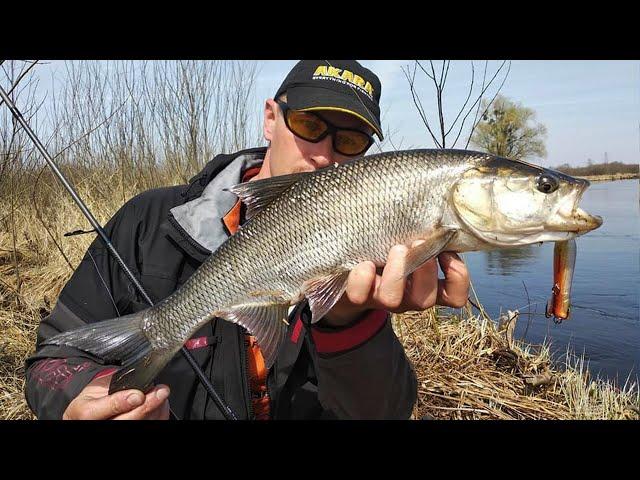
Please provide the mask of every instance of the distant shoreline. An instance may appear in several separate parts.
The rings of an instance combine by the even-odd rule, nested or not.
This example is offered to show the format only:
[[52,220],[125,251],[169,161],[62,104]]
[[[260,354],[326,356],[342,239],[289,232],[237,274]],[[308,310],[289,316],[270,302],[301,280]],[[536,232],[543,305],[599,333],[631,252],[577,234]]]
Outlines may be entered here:
[[578,178],[582,178],[591,181],[611,181],[631,179],[639,179],[639,173],[618,173],[616,174],[590,175],[576,176]]

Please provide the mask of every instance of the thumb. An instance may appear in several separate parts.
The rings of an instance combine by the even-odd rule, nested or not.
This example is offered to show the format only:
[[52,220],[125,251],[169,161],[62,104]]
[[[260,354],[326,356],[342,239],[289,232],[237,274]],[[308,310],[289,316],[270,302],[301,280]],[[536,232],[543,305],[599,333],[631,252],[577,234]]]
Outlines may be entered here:
[[145,396],[140,390],[124,390],[113,394],[98,398],[89,399],[80,413],[80,419],[108,419],[120,414],[128,412],[144,403]]

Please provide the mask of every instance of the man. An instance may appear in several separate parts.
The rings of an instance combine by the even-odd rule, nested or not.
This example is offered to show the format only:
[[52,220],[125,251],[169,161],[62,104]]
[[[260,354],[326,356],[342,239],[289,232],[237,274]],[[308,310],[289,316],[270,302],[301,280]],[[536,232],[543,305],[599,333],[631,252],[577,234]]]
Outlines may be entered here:
[[[304,301],[290,313],[288,335],[274,366],[267,372],[259,346],[242,327],[217,318],[200,329],[186,344],[223,399],[241,419],[385,418],[409,418],[417,395],[416,377],[390,324],[389,313],[425,309],[436,303],[458,307],[466,302],[469,283],[465,266],[455,254],[440,254],[439,261],[446,278],[438,281],[436,260],[428,262],[404,281],[400,274],[407,246],[394,246],[381,274],[370,261],[361,263],[350,274],[345,294],[321,321],[309,327],[309,307]],[[133,268],[155,303],[178,289],[208,256],[233,233],[244,220],[244,205],[226,189],[237,183],[326,167],[364,154],[373,143],[373,133],[382,138],[379,104],[381,85],[375,74],[354,61],[300,61],[285,79],[275,96],[265,102],[263,132],[269,146],[215,157],[188,185],[149,190],[128,201],[104,228],[126,263]],[[91,356],[69,347],[42,346],[28,361],[26,394],[29,405],[39,418],[89,419],[168,419],[171,413],[179,419],[224,419],[182,356],[177,354],[157,377],[157,385],[145,394],[134,389],[108,395],[109,382],[116,368],[99,364]],[[38,328],[38,343],[59,332],[141,310],[148,307],[97,239],[59,296],[56,307]]]

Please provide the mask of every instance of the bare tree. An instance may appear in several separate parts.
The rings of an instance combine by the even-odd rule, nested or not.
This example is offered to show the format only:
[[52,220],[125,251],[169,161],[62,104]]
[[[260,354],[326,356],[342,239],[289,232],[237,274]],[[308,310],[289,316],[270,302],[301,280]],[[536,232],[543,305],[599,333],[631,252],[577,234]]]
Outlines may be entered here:
[[65,62],[65,82],[59,90],[51,107],[51,123],[58,132],[54,144],[59,148],[68,145],[93,126],[110,118],[110,122],[70,148],[60,160],[64,164],[73,165],[75,173],[98,169],[111,168],[119,171],[119,191],[126,197],[124,185],[145,188],[162,184],[167,176],[183,183],[216,154],[231,149],[245,148],[259,137],[251,121],[254,114],[253,95],[256,73],[256,66],[249,62],[219,61],[129,62]]
[[[22,185],[25,172],[29,167],[28,162],[29,158],[28,139],[7,107],[0,114],[0,196],[9,202],[9,211],[8,218],[3,220],[3,227],[10,230],[12,241],[14,268],[16,277],[15,290],[19,295],[22,283],[16,246],[17,240],[16,216],[18,203],[15,191]],[[28,122],[35,117],[42,105],[36,95],[37,79],[34,79],[32,70],[38,62],[20,61],[3,61],[1,65],[2,71],[2,79],[9,83],[8,96],[14,104],[19,99],[24,104],[23,115]]]
[[[475,111],[473,121],[468,126],[469,130],[466,143],[464,148],[467,148],[474,131],[484,113],[480,114],[481,106],[488,108],[493,102],[507,79],[511,65],[511,61],[503,61],[493,74],[489,73],[490,77],[487,81],[488,67],[488,61],[485,61],[481,83],[476,80],[476,71],[474,61],[471,62],[471,76],[468,92],[465,100],[452,121],[449,125],[445,116],[445,90],[451,65],[451,60],[444,60],[440,66],[434,65],[434,61],[429,60],[427,69],[420,61],[416,60],[412,69],[410,65],[403,69],[411,90],[412,98],[420,117],[437,148],[454,148],[461,136],[468,118]],[[435,90],[436,106],[436,122],[430,122],[428,113],[423,104],[417,89],[417,81],[416,76],[418,71],[427,78]],[[490,101],[486,105],[483,101],[501,77],[501,82],[495,91]],[[456,135],[452,142],[450,135]]]

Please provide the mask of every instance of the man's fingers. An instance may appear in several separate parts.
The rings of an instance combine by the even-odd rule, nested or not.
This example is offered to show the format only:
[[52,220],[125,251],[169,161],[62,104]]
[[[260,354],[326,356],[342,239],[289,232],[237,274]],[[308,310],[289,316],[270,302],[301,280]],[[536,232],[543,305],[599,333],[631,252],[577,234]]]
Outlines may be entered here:
[[376,272],[376,268],[373,262],[368,261],[358,264],[350,273],[347,282],[347,286],[345,293],[349,301],[355,305],[363,305],[370,299],[372,288],[375,284]]
[[66,412],[67,419],[88,420],[94,419],[98,420],[109,419],[115,416],[131,411],[143,403],[144,399],[144,394],[137,390],[127,390],[118,392],[114,394],[98,398],[81,395],[73,401],[74,405]]
[[169,420],[169,403],[166,399],[153,410],[148,410],[147,412],[137,416],[136,420]]
[[[445,277],[444,280],[438,280],[438,265],[435,259],[430,260],[414,271],[408,280],[404,275],[408,248],[404,245],[396,245],[390,251],[381,275],[377,273],[375,266],[372,262],[362,262],[350,272],[345,293],[326,317],[334,321],[343,317],[348,319],[363,309],[383,309],[397,313],[409,310],[423,310],[437,304],[454,307],[465,306],[468,297],[469,279],[466,267],[458,255],[450,252],[442,253],[437,257]],[[421,241],[415,241],[411,247],[417,246]]]
[[437,281],[437,271],[438,267],[435,257],[425,263],[416,270],[411,275],[409,284],[407,288],[407,297],[404,305],[407,309],[414,310],[423,310],[432,306],[436,303],[438,286]]
[[170,416],[169,401],[165,400],[161,405],[149,414],[145,419],[148,420],[169,420]]
[[456,253],[450,252],[443,252],[438,257],[439,263],[444,275],[444,279],[440,279],[438,282],[437,304],[457,308],[463,307],[467,302],[470,284],[468,271],[462,259]]
[[375,283],[377,283],[374,295],[374,299],[379,303],[381,307],[392,311],[398,308],[402,303],[405,291],[406,279],[404,275],[405,261],[408,248],[403,245],[396,245],[390,250],[380,281]]
[[145,397],[143,404],[131,411],[114,417],[114,420],[129,420],[156,419],[160,419],[160,414],[165,402],[167,405],[167,413],[168,411],[168,403],[167,399],[169,395],[169,388],[164,385],[158,385],[148,392]]

